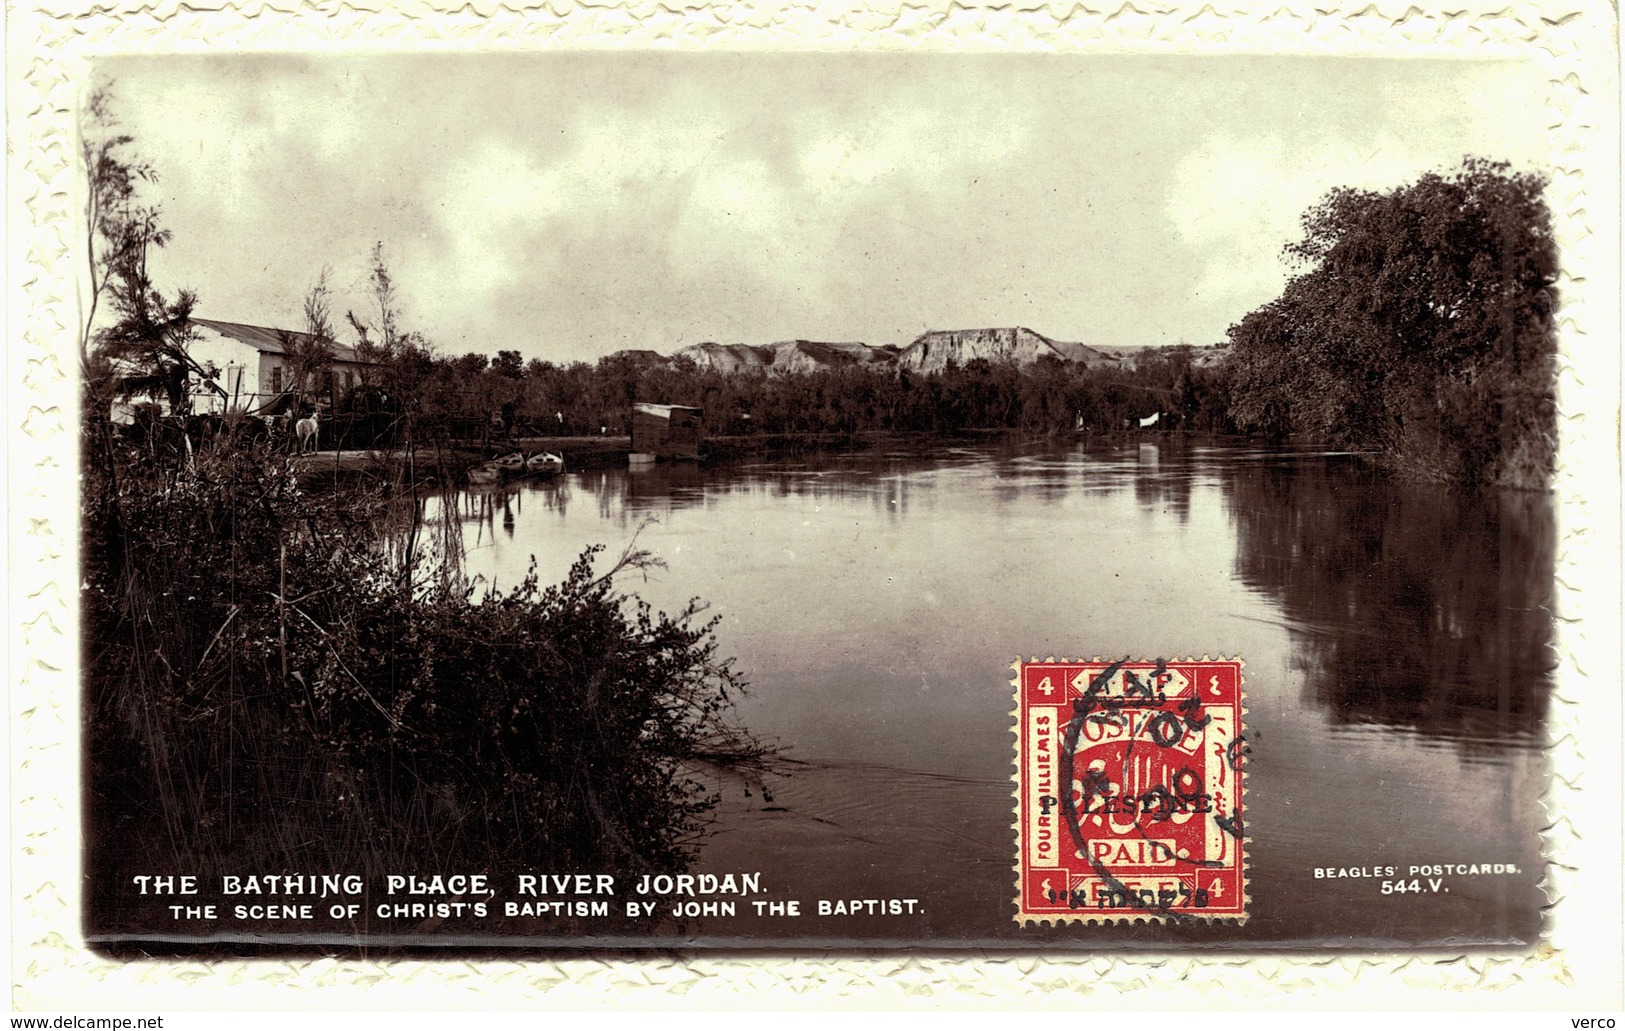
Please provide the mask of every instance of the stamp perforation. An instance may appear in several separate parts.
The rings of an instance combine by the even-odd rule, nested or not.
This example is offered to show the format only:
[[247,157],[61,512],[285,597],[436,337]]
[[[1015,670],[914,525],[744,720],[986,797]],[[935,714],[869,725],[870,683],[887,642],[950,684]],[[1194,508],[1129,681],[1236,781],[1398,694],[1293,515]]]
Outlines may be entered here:
[[[1010,713],[1014,740],[1012,781],[1013,789],[1012,832],[1016,845],[1012,872],[1016,889],[1013,901],[1016,921],[1024,926],[1059,926],[1071,923],[1123,926],[1180,921],[1242,925],[1251,911],[1247,863],[1252,841],[1247,829],[1246,775],[1244,758],[1247,754],[1244,663],[1240,658],[1212,657],[1206,653],[1199,659],[1111,659],[1097,655],[1089,659],[1054,658],[1023,660],[1019,658],[1011,664],[1014,706]],[[1204,729],[1212,722],[1195,687],[1176,708],[1190,718],[1183,726],[1167,707],[1172,700],[1159,688],[1153,697],[1147,688],[1141,688],[1135,670],[1150,674],[1150,684],[1161,685],[1165,676],[1183,677],[1179,666],[1233,666],[1234,674],[1234,733],[1225,755],[1235,779],[1235,807],[1228,816],[1215,813],[1211,819],[1235,838],[1236,854],[1232,869],[1240,901],[1224,908],[1208,909],[1205,892],[1198,887],[1194,896],[1179,877],[1180,891],[1174,896],[1168,888],[1159,888],[1156,900],[1138,908],[1128,905],[1079,905],[1071,870],[1065,870],[1069,907],[1052,912],[1033,912],[1029,903],[1029,878],[1035,874],[1027,866],[1030,838],[1027,825],[1034,796],[1025,780],[1029,758],[1026,752],[1028,707],[1025,701],[1023,676],[1028,667],[1071,667],[1083,672],[1098,669],[1099,673],[1091,677],[1088,690],[1073,705],[1079,714],[1069,721],[1069,734],[1063,747],[1067,754],[1063,771],[1077,745],[1077,729],[1084,721],[1083,712],[1095,709],[1089,719],[1104,723],[1119,722],[1118,711],[1128,705],[1143,712],[1155,707],[1160,715],[1141,719],[1138,732],[1131,731],[1126,754],[1132,754],[1134,736],[1160,720],[1178,729],[1179,736],[1164,742],[1154,726],[1152,736],[1164,747],[1179,743],[1190,734],[1198,734],[1198,748],[1204,750],[1209,746]],[[1143,800],[1150,798],[1167,807],[1152,817],[1152,823],[1175,820],[1174,809],[1184,810],[1196,797],[1174,785],[1171,793],[1168,785],[1155,785],[1139,797]],[[1216,863],[1193,859],[1181,848],[1179,857],[1162,841],[1146,837],[1137,818],[1129,822],[1141,839],[1136,848],[1143,859],[1148,843],[1153,850],[1162,848],[1167,862],[1192,861],[1198,866],[1221,867]],[[1050,797],[1044,803],[1055,803],[1071,822],[1066,826],[1080,847],[1075,856],[1083,859],[1081,824],[1070,796],[1079,792],[1074,780],[1066,803]],[[1124,899],[1134,881],[1114,879],[1097,856],[1090,858],[1110,899]],[[1114,704],[1102,697],[1102,686],[1116,672],[1126,679],[1128,696],[1144,690],[1145,700],[1124,698]],[[1091,784],[1108,784],[1109,772],[1090,769]],[[1097,788],[1092,787],[1082,800],[1086,811]],[[1200,903],[1181,907],[1174,904],[1179,897]],[[1145,758],[1147,771],[1153,763]],[[1108,840],[1104,835],[1095,844]],[[1189,777],[1200,782],[1193,772]],[[1042,683],[1050,685],[1049,676]]]

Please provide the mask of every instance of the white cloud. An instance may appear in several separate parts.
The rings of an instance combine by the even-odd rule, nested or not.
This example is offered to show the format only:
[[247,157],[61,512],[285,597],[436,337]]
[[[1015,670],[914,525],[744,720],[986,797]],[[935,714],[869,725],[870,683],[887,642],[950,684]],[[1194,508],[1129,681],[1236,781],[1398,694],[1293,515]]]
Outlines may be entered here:
[[894,169],[893,156],[878,149],[861,147],[850,134],[841,133],[816,141],[802,157],[801,170],[808,183],[819,192],[836,188],[843,182],[867,186]]
[[1277,137],[1243,141],[1227,136],[1215,136],[1177,162],[1164,208],[1184,242],[1202,257],[1202,273],[1194,288],[1203,302],[1244,310],[1277,294],[1292,272],[1282,254],[1283,246],[1300,238],[1300,216],[1335,186],[1389,189],[1438,166],[1439,162],[1409,152],[1393,139],[1366,150],[1329,138],[1291,149]]
[[971,97],[947,97],[947,104],[921,106],[897,103],[897,113],[874,120],[857,129],[833,128],[805,143],[799,166],[807,187],[822,201],[838,201],[843,195],[868,192],[875,186],[955,190],[1020,154],[1029,140],[1030,128],[1026,122],[1003,109],[991,110]]
[[[487,140],[423,182],[421,203],[432,212],[441,253],[416,262],[424,287],[432,287],[440,312],[453,309],[461,323],[487,316],[489,303],[522,283],[535,281],[543,291],[562,281],[577,281],[583,290],[617,264],[615,249],[641,246],[642,253],[628,254],[622,266],[643,265],[655,247],[689,245],[732,254],[741,235],[763,237],[775,231],[785,205],[760,160],[711,160],[727,128],[712,118],[687,116],[665,104],[652,111],[585,111],[561,139],[529,141],[511,134]],[[677,231],[658,212],[680,210],[683,195],[689,196],[688,226]]]
[[530,155],[505,141],[488,141],[450,164],[440,176],[429,179],[424,194],[446,253],[440,260],[414,262],[420,277],[427,273],[432,281],[423,283],[446,304],[462,309],[478,309],[512,286],[525,272],[525,252],[535,230],[565,210],[570,199],[557,171],[539,167]]
[[1277,295],[1290,273],[1280,249],[1301,236],[1299,216],[1335,186],[1385,190],[1413,181],[1426,172],[1453,170],[1468,153],[1509,160],[1520,167],[1540,170],[1546,139],[1539,103],[1539,67],[1495,64],[1414,67],[1403,62],[1347,65],[1344,74],[1369,76],[1369,84],[1348,83],[1340,100],[1361,99],[1359,106],[1305,106],[1287,116],[1277,132],[1257,136],[1216,130],[1177,162],[1163,209],[1182,239],[1198,256],[1204,268],[1195,287],[1206,304],[1227,304],[1242,312]]
[[[1054,332],[1128,338],[1187,333],[1202,337],[1277,293],[1287,274],[1279,249],[1298,234],[1298,215],[1333,185],[1391,186],[1470,152],[1512,157],[1542,148],[1538,82],[1505,69],[1392,62],[1178,66],[1154,62],[720,58],[706,62],[605,56],[601,59],[438,61],[280,59],[124,62],[132,131],[166,176],[158,197],[177,238],[163,254],[173,280],[199,288],[211,315],[276,322],[296,316],[298,293],[322,264],[332,264],[346,304],[365,311],[366,254],[384,240],[409,323],[450,349],[522,348],[557,355],[692,339],[834,334],[897,340],[927,323],[1025,321]],[[1213,80],[1212,90],[1169,90],[1199,74]]]
[[[695,249],[733,251],[735,241],[764,243],[777,237],[795,220],[795,204],[788,185],[776,177],[762,160],[744,159],[711,164],[695,169],[681,228],[685,236],[681,243]],[[732,237],[734,241],[714,239],[717,235]]]
[[[143,106],[130,103],[118,129],[134,136],[138,142],[136,153],[144,157],[155,152],[163,156],[161,189],[150,192],[184,197],[207,196],[222,215],[248,222],[264,215],[261,195],[253,178],[242,171],[255,168],[276,156],[277,139],[271,125],[248,117],[246,106],[237,94],[198,90],[184,104],[167,102]],[[222,125],[232,126],[232,132],[221,133]]]

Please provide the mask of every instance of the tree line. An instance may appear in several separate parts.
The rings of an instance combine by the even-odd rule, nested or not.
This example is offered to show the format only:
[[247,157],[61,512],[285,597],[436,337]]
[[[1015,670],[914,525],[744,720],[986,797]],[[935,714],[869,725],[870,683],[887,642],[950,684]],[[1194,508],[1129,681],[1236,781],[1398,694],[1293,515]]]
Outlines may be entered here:
[[[709,433],[724,435],[992,430],[1113,432],[1160,412],[1159,426],[1214,432],[1234,431],[1224,372],[1196,362],[1201,349],[1185,346],[1160,349],[1117,367],[1089,367],[1046,357],[1031,365],[978,359],[925,374],[886,363],[829,367],[794,373],[729,372],[700,365],[685,355],[655,360],[644,354],[621,352],[590,362],[526,361],[518,350],[445,354],[419,331],[408,329],[382,242],[370,254],[368,310],[344,313],[356,341],[356,356],[368,364],[354,388],[331,397],[339,417],[387,417],[391,443],[422,443],[506,436],[620,435],[627,432],[632,406],[640,402],[694,406],[703,409]],[[328,275],[324,269],[304,297],[302,338],[285,341],[295,383],[319,380],[331,357],[312,353],[312,341],[334,341]]]
[[[1213,432],[1229,429],[1222,373],[1193,364],[1194,349],[1182,348],[1145,358],[1136,365],[1106,372],[1047,358],[1030,367],[978,359],[927,374],[886,365],[853,365],[786,374],[734,373],[702,367],[684,356],[658,362],[627,355],[606,356],[595,363],[517,362],[517,352],[501,352],[494,361],[477,354],[429,361],[411,405],[427,423],[444,428],[492,412],[516,434],[565,435],[625,433],[632,404],[640,402],[686,405],[703,409],[709,433],[727,435],[892,431],[944,433],[984,429],[1111,432],[1159,411],[1174,424]],[[402,390],[386,366],[376,382]]]

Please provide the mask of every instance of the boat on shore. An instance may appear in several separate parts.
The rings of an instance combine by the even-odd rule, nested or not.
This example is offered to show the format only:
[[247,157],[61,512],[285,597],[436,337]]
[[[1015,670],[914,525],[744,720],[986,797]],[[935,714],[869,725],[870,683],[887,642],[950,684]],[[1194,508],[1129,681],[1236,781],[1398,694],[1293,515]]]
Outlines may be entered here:
[[543,477],[553,477],[564,470],[564,460],[562,455],[550,452],[539,452],[530,456],[525,463],[525,469],[527,473]]
[[514,452],[469,468],[466,472],[468,483],[475,485],[488,485],[497,483],[509,478],[529,475],[544,479],[551,479],[564,470],[565,461],[562,455],[554,452],[538,452],[527,456],[522,452]]

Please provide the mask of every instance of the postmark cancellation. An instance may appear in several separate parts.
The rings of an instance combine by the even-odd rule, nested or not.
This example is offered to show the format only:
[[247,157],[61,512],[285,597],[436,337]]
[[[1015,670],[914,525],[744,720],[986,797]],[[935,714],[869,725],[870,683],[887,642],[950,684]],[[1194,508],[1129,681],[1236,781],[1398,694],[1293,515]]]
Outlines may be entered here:
[[1247,752],[1241,659],[1196,660],[1054,660],[1014,662],[1015,677],[1016,915],[1017,922],[1245,921],[1247,915],[1244,780]]

